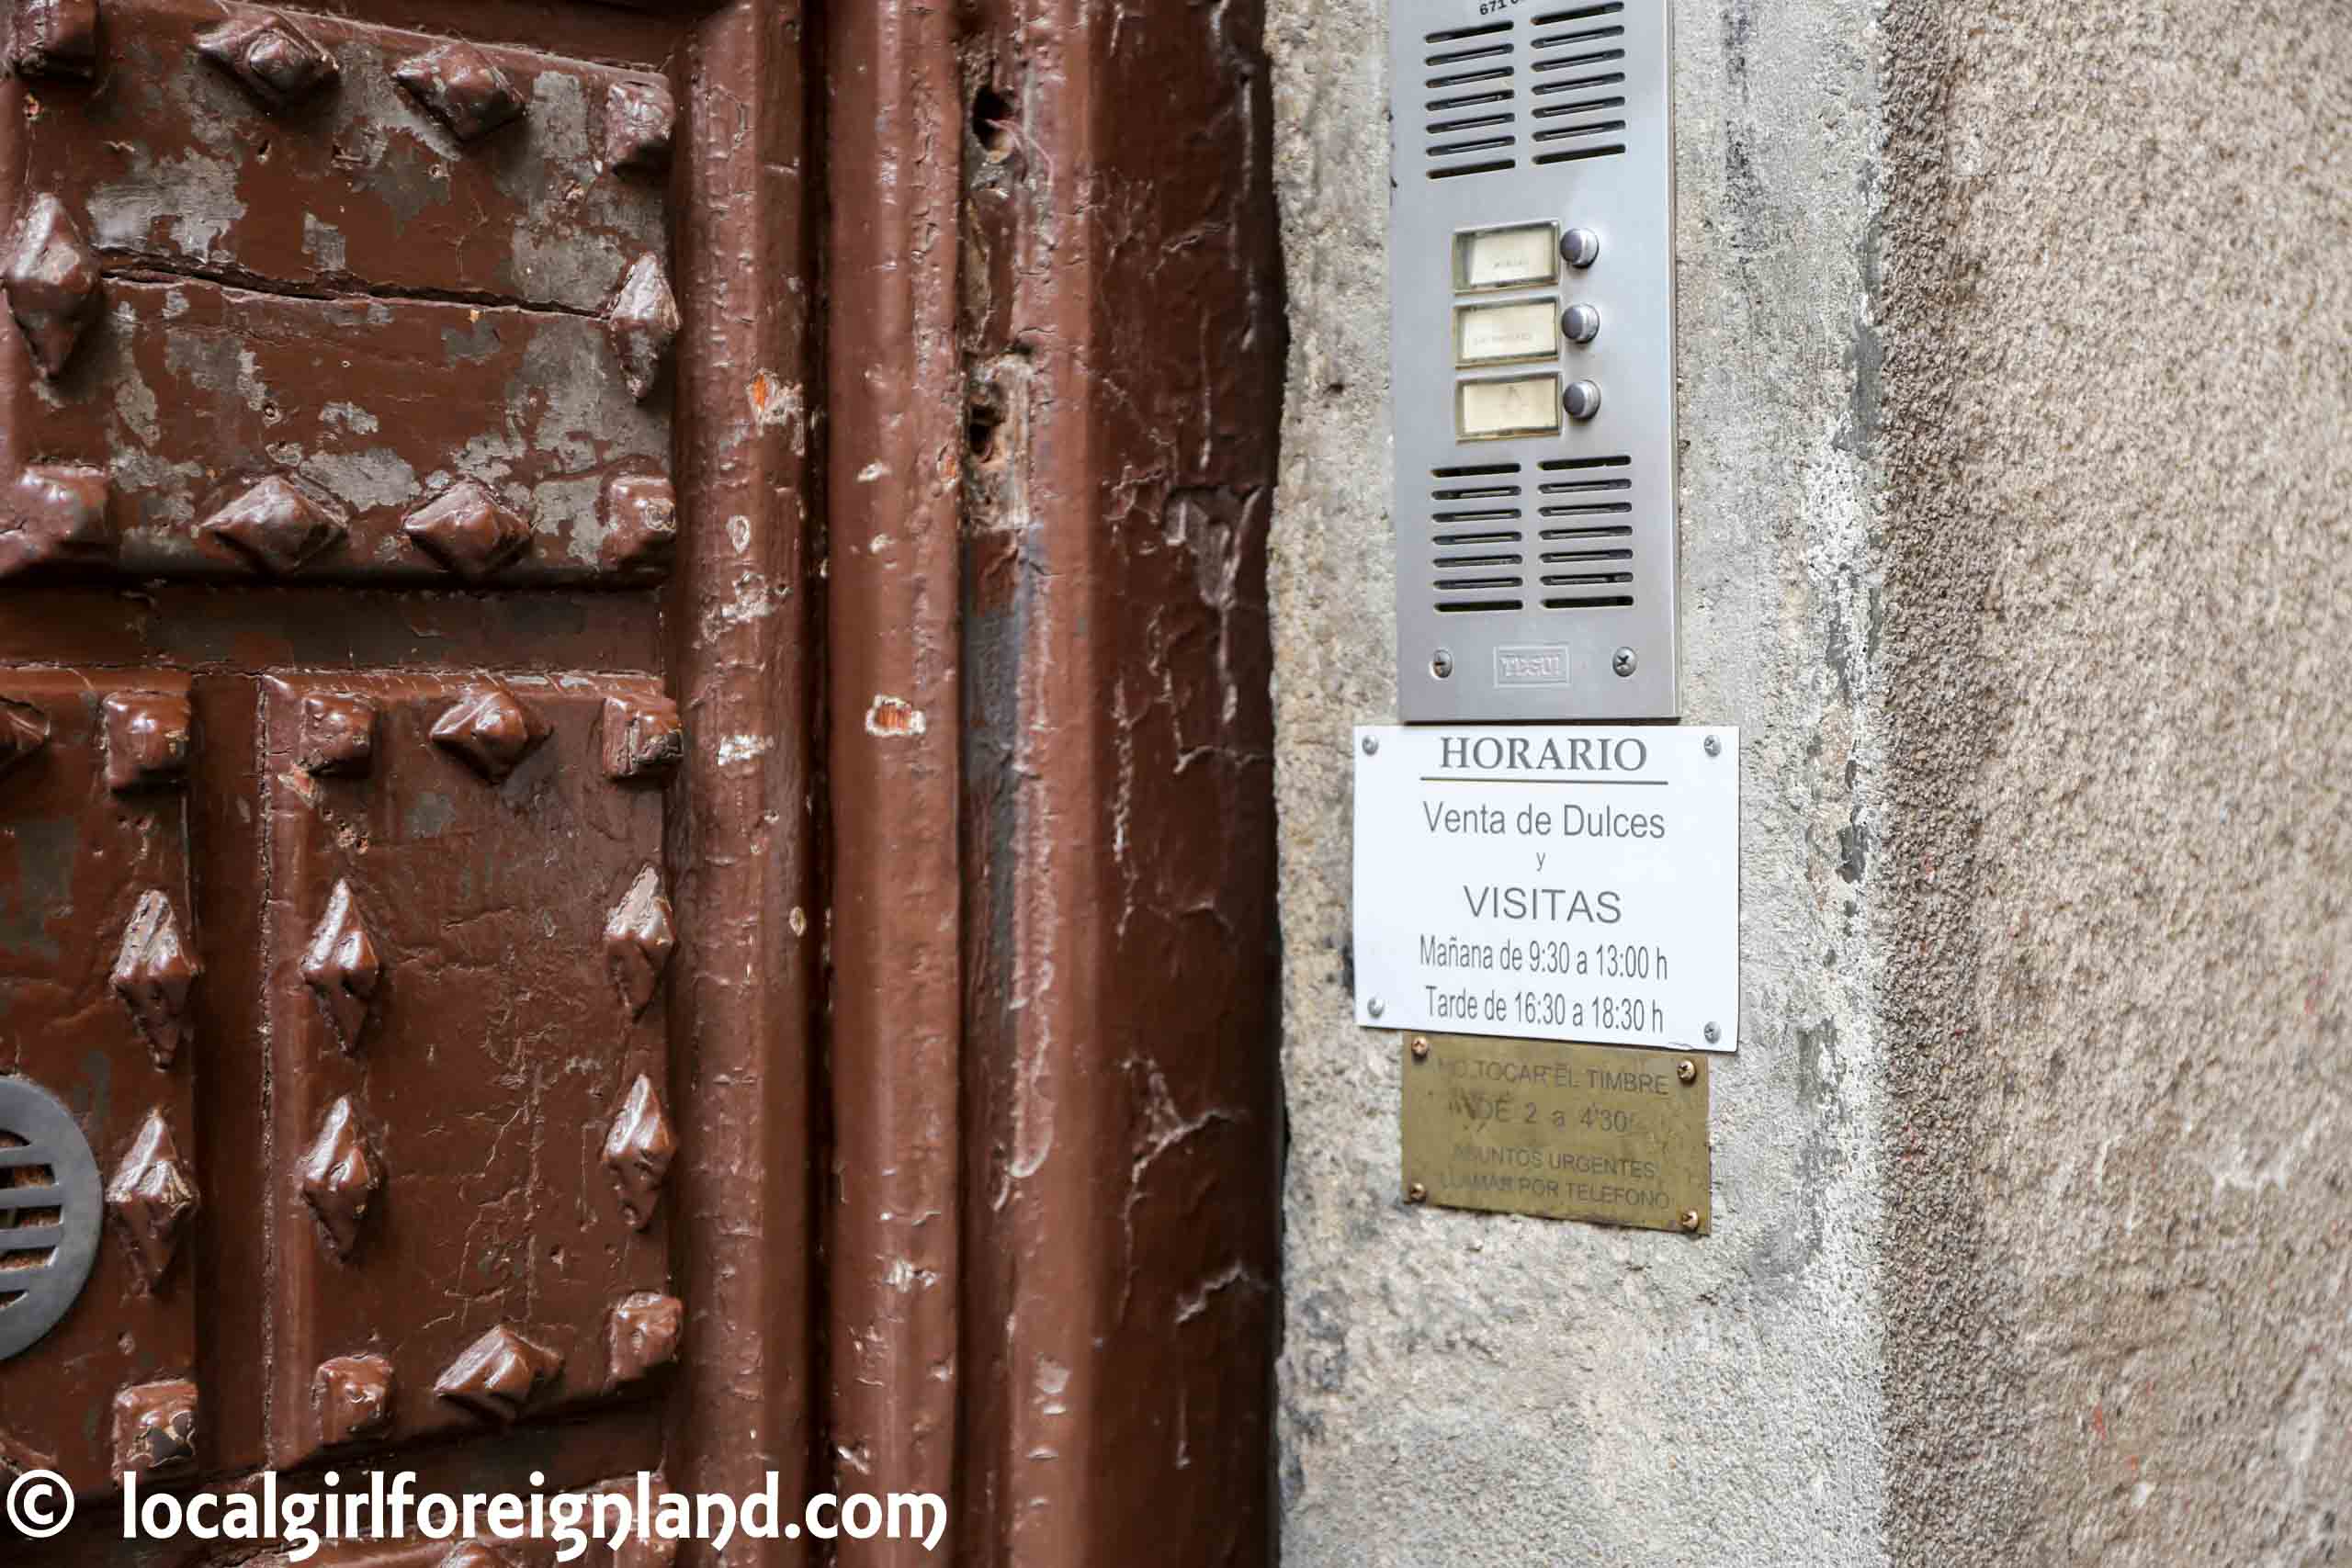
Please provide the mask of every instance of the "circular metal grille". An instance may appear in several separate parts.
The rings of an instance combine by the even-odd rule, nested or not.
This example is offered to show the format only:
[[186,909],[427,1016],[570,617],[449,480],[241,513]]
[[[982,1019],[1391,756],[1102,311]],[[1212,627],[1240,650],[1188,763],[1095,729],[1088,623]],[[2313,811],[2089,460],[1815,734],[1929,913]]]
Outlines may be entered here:
[[63,1318],[85,1286],[95,1258],[102,1221],[102,1192],[93,1153],[68,1109],[46,1089],[20,1076],[0,1076],[0,1362],[33,1346]]

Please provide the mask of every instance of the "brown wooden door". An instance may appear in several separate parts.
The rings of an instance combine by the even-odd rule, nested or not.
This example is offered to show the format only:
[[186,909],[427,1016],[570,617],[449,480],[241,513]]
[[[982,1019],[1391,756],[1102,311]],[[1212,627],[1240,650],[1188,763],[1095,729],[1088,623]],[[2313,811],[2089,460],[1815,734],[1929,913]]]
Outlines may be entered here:
[[[691,1464],[707,1486],[809,1465],[805,1035],[811,992],[799,486],[805,265],[774,169],[796,157],[801,75],[780,13],[640,15],[586,6],[384,0],[329,15],[164,0],[31,0],[15,13],[15,74],[0,96],[9,214],[0,584],[0,1079],[65,1107],[105,1189],[95,1210],[64,1156],[0,1122],[0,1262],[45,1272],[104,1224],[87,1280],[57,1323],[0,1363],[0,1465],[59,1470],[85,1495],[83,1532],[47,1550],[84,1561],[121,1471],[228,1484],[256,1470],[418,1468],[476,1487],[574,1486]],[[0,1272],[0,1336],[52,1308]]]
[[[1090,0],[603,6],[569,0],[353,0],[282,12],[201,0],[14,0],[14,74],[0,89],[0,195],[10,321],[0,333],[0,1470],[59,1469],[85,1495],[75,1533],[9,1562],[180,1563],[185,1552],[122,1547],[108,1499],[124,1463],[184,1488],[414,1468],[428,1489],[594,1488],[655,1471],[678,1490],[944,1492],[952,1545],[736,1541],[728,1563],[1238,1564],[1268,1560],[1277,1146],[1265,559],[1283,341],[1255,3],[1104,8]],[[53,1327],[10,1354],[9,1317],[57,1296],[96,1224],[90,1274]],[[438,1566],[423,1546],[326,1560]],[[79,1195],[61,1119],[90,1150]]]

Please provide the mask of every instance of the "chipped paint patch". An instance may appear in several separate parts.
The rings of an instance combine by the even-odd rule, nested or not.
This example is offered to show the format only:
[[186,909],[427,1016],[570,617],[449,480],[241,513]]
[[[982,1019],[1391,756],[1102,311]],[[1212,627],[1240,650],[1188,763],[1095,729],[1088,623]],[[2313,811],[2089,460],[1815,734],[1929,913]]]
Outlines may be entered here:
[[787,923],[795,937],[804,936],[808,929],[808,919],[802,908],[796,906],[788,913]]
[[321,423],[331,426],[338,425],[350,432],[361,434],[373,434],[379,429],[379,422],[375,414],[354,403],[337,400],[327,403],[321,410]]
[[149,446],[156,445],[161,439],[158,419],[159,404],[153,390],[133,366],[117,385],[114,399],[115,411],[119,419]]
[[773,739],[748,734],[723,737],[718,749],[717,761],[723,767],[748,761],[774,750]]
[[245,216],[247,206],[237,194],[241,170],[235,158],[212,158],[194,150],[160,161],[135,147],[129,175],[94,188],[87,201],[93,242],[99,249],[142,252],[153,249],[152,231],[160,224],[168,234],[171,247],[182,255],[209,259],[217,241]]
[[899,698],[884,694],[876,694],[865,719],[865,729],[870,735],[888,739],[922,737],[927,731],[927,720],[923,712]]
[[877,460],[870,463],[862,469],[857,477],[857,482],[864,484],[875,483],[887,477],[890,471],[887,465]]
[[763,369],[754,376],[746,390],[754,423],[764,428],[784,428],[790,433],[795,456],[807,454],[807,415],[805,391],[800,383],[785,383],[774,372]]
[[347,271],[347,246],[344,236],[338,229],[306,212],[303,216],[303,236],[301,243],[303,253],[311,257],[323,272],[340,274]]
[[788,588],[772,588],[765,575],[747,571],[737,580],[730,597],[706,609],[701,624],[706,638],[725,630],[767,618],[789,597]]
[[379,448],[365,451],[314,455],[300,465],[302,473],[356,509],[405,506],[421,493],[417,477],[409,464],[390,448]]
[[739,554],[749,549],[752,539],[752,523],[748,516],[741,513],[729,516],[726,526],[730,545]]

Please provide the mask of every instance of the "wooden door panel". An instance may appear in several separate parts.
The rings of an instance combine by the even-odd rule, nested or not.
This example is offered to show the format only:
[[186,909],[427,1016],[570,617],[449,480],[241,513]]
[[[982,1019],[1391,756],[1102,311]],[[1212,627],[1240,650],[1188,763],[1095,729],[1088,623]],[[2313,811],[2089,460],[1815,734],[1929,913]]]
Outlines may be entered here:
[[[676,525],[666,490],[670,438],[666,392],[640,401],[629,392],[604,322],[562,312],[361,298],[320,301],[257,294],[201,282],[135,283],[109,277],[104,308],[56,382],[18,377],[8,419],[23,448],[107,468],[114,484],[115,563],[125,573],[378,582],[538,584],[646,581],[662,570]],[[465,485],[484,486],[488,525],[436,545],[431,509]],[[653,488],[652,514],[631,484]]]
[[[663,247],[662,161],[643,154],[635,166],[608,167],[608,131],[623,149],[640,146],[670,95],[662,77],[491,44],[466,45],[503,74],[520,110],[515,119],[464,141],[393,75],[402,64],[452,40],[308,13],[223,6],[203,0],[107,0],[102,25],[109,67],[88,86],[15,78],[0,90],[0,110],[20,124],[25,189],[58,196],[93,244],[118,260],[327,292],[363,283],[372,290],[443,292],[599,314],[637,257]],[[226,26],[261,28],[276,24],[279,60],[311,50],[334,61],[334,75],[274,103],[203,50],[203,39]],[[242,60],[252,42],[221,39],[220,52]],[[657,112],[629,113],[650,97]]]
[[[441,1489],[592,1485],[654,1468],[740,1490],[813,1467],[807,1088],[823,908],[808,852],[820,806],[808,774],[810,247],[799,22],[790,6],[628,17],[537,0],[368,0],[362,17],[225,8],[175,0],[103,0],[87,72],[27,65],[0,84],[10,316],[0,327],[0,691],[88,664],[101,687],[168,668],[222,748],[187,799],[200,834],[176,862],[187,936],[209,968],[195,992],[199,1040],[225,1043],[215,1076],[183,1055],[174,1080],[204,1201],[176,1277],[177,1340],[142,1322],[112,1252],[60,1332],[136,1357],[13,1358],[0,1372],[0,1473],[50,1460],[96,1487],[119,1468],[111,1415],[119,1390],[193,1382],[194,1451],[174,1485],[243,1485],[254,1467],[413,1466]],[[0,1012],[1,1074],[59,1081],[111,1169],[137,1128],[76,1087],[79,1069]],[[35,1562],[165,1562],[173,1551],[114,1544],[97,1506]],[[513,86],[520,117],[465,136],[466,78],[487,62]],[[0,857],[42,852],[41,828],[0,781]],[[18,968],[61,992],[85,982],[84,956],[37,952]],[[474,58],[403,83],[404,62],[480,28]],[[487,712],[469,740],[443,722],[495,693],[530,716]],[[299,65],[312,47],[335,61],[305,97]],[[667,75],[677,81],[676,153],[666,169]],[[673,692],[709,734],[683,733]]]
[[[199,1183],[194,1082],[207,1056],[232,1045],[198,1032],[190,1002],[201,943],[191,900],[187,782],[202,759],[189,715],[187,678],[166,671],[0,671],[0,752],[14,756],[0,771],[0,815],[13,830],[0,840],[0,1068],[41,1084],[74,1112],[96,1158],[98,1178],[113,1190],[94,1268],[75,1309],[0,1378],[0,1433],[89,1495],[111,1491],[119,1464],[111,1415],[119,1398],[135,1409],[166,1397],[187,1403],[197,1350],[190,1258]],[[50,1219],[47,1211],[0,1211],[0,1255],[12,1231]],[[6,1258],[0,1257],[0,1302],[7,1299]],[[0,1170],[0,1185],[23,1173]]]
[[[676,1340],[662,1187],[674,1145],[665,1040],[667,962],[675,941],[662,864],[663,784],[679,754],[676,712],[654,681],[630,676],[492,679],[455,675],[277,676],[264,682],[263,807],[271,874],[265,1004],[273,1063],[276,1330],[269,1450],[274,1463],[293,1464],[337,1438],[394,1439],[483,1428],[634,1391]],[[328,1172],[322,1145],[341,1144],[350,1168]]]

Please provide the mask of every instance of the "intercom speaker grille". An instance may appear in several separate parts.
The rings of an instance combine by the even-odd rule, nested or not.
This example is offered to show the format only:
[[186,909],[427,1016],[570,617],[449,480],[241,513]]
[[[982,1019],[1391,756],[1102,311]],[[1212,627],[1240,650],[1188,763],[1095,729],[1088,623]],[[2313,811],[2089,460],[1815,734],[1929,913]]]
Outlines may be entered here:
[[1507,20],[1476,26],[1437,30],[1425,35],[1421,73],[1423,150],[1430,179],[1445,179],[1501,172],[1516,167],[1520,129],[1518,112],[1519,65],[1515,23]]
[[1622,0],[1537,16],[1531,24],[1530,60],[1533,162],[1544,164],[1619,156],[1626,152],[1628,56]]
[[1432,609],[1444,615],[1507,613],[1536,608],[1552,613],[1628,608],[1634,604],[1634,465],[1628,455],[1542,461],[1530,495],[1518,463],[1432,469],[1428,514]]

